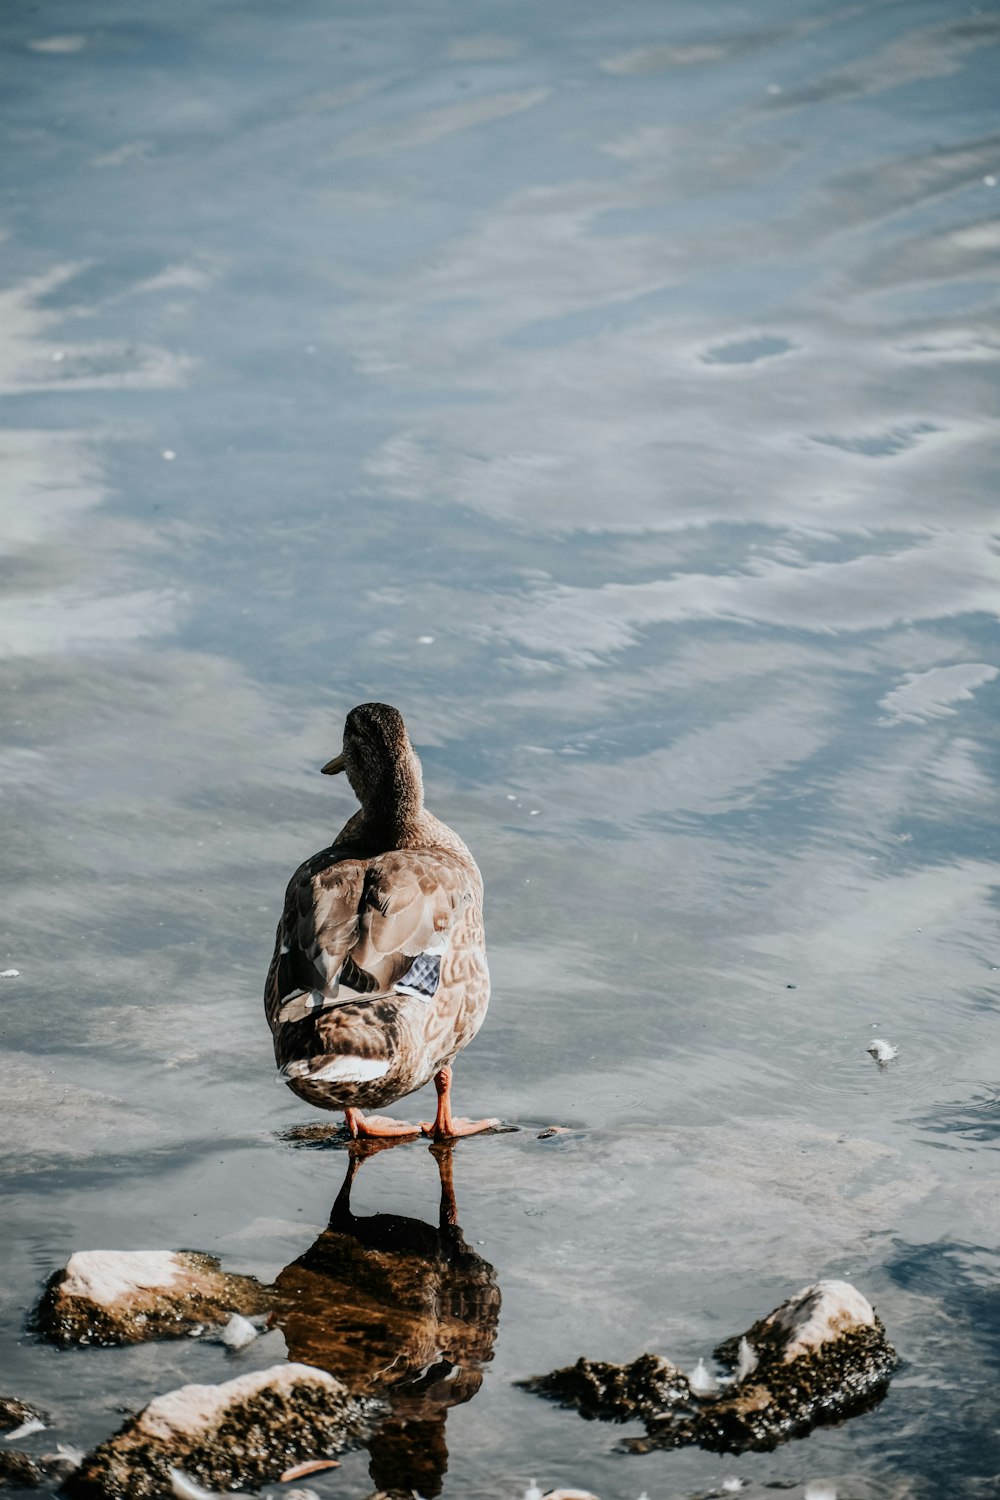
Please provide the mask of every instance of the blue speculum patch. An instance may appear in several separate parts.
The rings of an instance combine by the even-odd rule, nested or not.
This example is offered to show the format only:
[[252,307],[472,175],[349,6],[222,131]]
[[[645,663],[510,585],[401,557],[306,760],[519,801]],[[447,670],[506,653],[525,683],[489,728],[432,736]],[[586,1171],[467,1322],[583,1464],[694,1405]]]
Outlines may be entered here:
[[400,993],[408,993],[430,1000],[436,993],[440,979],[440,955],[419,954],[415,959],[408,971],[396,983],[395,990]]

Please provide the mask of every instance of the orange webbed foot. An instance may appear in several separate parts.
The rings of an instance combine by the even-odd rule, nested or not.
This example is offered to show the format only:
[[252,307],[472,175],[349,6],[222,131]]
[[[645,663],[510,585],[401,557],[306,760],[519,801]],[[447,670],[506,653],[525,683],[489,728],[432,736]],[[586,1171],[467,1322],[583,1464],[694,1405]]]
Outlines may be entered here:
[[439,1140],[447,1140],[489,1131],[499,1128],[502,1122],[499,1118],[488,1118],[476,1121],[464,1118],[452,1118],[444,1122],[421,1122],[420,1128],[424,1135]]
[[374,1140],[419,1136],[421,1130],[420,1126],[386,1116],[376,1115],[365,1116],[359,1110],[346,1110],[345,1114],[347,1127],[353,1139]]

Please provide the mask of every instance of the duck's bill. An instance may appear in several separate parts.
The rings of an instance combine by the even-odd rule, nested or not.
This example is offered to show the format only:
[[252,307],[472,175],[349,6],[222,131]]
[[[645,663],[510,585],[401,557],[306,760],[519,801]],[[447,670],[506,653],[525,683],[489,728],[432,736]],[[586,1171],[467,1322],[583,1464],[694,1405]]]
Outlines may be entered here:
[[329,761],[321,768],[322,774],[335,775],[345,770],[345,758],[342,753]]

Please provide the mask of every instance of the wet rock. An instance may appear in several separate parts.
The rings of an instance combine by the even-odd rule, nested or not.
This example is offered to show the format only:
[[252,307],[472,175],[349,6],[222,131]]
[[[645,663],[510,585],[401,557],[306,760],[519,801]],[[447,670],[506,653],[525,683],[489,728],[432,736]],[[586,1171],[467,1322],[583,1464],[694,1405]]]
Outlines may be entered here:
[[91,1251],[74,1253],[64,1269],[52,1276],[36,1310],[36,1329],[56,1343],[114,1345],[188,1334],[197,1324],[227,1324],[233,1313],[244,1314],[266,1311],[270,1301],[268,1290],[253,1278],[223,1272],[216,1257],[190,1251]]
[[523,1383],[528,1388],[576,1408],[582,1416],[621,1421],[637,1417],[644,1421],[648,1435],[627,1445],[634,1451],[697,1444],[715,1451],[738,1452],[769,1449],[824,1422],[839,1420],[873,1407],[884,1397],[897,1358],[869,1301],[847,1282],[823,1281],[806,1288],[742,1334],[728,1339],[715,1352],[717,1360],[734,1372],[728,1381],[720,1380],[716,1391],[694,1385],[668,1362],[646,1354],[629,1365],[604,1365],[582,1359],[575,1365]]
[[16,1450],[0,1449],[0,1487],[34,1488],[40,1486],[46,1477],[39,1465],[27,1454]]
[[43,1412],[16,1398],[5,1396],[0,1396],[0,1431],[8,1432],[23,1426],[30,1422],[47,1420]]
[[299,1364],[285,1364],[249,1373],[219,1385],[188,1385],[158,1397],[110,1438],[90,1453],[64,1483],[64,1494],[86,1500],[146,1500],[173,1495],[170,1469],[180,1470],[187,1478],[208,1489],[255,1488],[278,1478],[285,1469],[309,1459],[332,1456],[358,1443],[377,1404],[350,1396],[340,1381],[321,1370]]
[[518,1383],[524,1388],[553,1399],[563,1406],[575,1408],[583,1418],[622,1422],[638,1419],[646,1421],[654,1420],[663,1412],[691,1402],[691,1392],[686,1375],[668,1361],[647,1353],[628,1365],[619,1365],[580,1358],[573,1366]]

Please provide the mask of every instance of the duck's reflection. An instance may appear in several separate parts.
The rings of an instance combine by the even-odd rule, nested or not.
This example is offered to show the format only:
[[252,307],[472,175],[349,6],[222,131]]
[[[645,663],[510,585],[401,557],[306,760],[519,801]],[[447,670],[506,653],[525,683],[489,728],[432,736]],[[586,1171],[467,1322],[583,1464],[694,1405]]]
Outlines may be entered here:
[[482,1382],[482,1366],[492,1358],[501,1301],[493,1267],[468,1247],[457,1222],[451,1145],[433,1146],[441,1181],[439,1226],[388,1213],[357,1217],[350,1208],[353,1181],[364,1159],[384,1148],[384,1143],[354,1143],[352,1147],[347,1173],[325,1230],[306,1253],[284,1269],[276,1280],[276,1321],[283,1331],[290,1359],[316,1365],[332,1373],[355,1393],[381,1396],[390,1410],[369,1441],[370,1475],[377,1489],[388,1495],[439,1496],[447,1466],[445,1425],[448,1409],[472,1399]]

